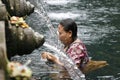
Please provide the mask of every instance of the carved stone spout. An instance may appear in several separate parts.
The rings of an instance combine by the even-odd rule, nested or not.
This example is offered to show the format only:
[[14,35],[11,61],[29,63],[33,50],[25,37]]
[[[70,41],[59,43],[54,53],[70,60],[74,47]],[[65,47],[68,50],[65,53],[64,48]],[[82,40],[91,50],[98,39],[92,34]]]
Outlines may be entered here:
[[34,5],[32,5],[29,1],[23,0],[2,0],[2,1],[6,6],[8,13],[9,11],[10,16],[19,16],[19,17],[23,16],[28,15],[34,11]]
[[11,58],[13,56],[19,54],[17,55],[29,54],[35,49],[40,47],[44,42],[45,40],[44,41],[44,36],[40,34],[39,33],[34,31],[33,29],[29,27],[30,28],[25,28],[25,29],[18,26],[17,28],[15,25],[11,25],[9,23],[6,29],[6,35],[7,33],[6,38],[7,42],[6,40],[7,46],[6,44],[7,48],[8,58]]
[[[45,39],[44,41],[44,36],[40,34],[39,33],[34,31],[25,21],[25,19],[24,21],[23,19],[21,23],[20,20],[21,22],[21,18],[22,18],[27,15],[31,14],[34,10],[34,5],[32,5],[29,1],[23,0],[0,0],[0,23],[1,21],[5,23],[5,34],[6,44],[7,52],[6,50],[9,59],[13,56],[19,54],[17,55],[29,54],[35,49],[40,47],[44,43]],[[10,18],[11,20],[11,16],[12,17],[15,16],[15,19],[15,20],[13,20],[14,21],[16,20],[16,21],[14,24],[12,24]],[[27,28],[23,28],[23,27],[27,25]],[[20,22],[20,25],[18,25],[18,22]],[[2,25],[1,23],[0,26]],[[17,19],[18,19],[17,21],[16,18]],[[17,27],[16,25],[17,24]]]

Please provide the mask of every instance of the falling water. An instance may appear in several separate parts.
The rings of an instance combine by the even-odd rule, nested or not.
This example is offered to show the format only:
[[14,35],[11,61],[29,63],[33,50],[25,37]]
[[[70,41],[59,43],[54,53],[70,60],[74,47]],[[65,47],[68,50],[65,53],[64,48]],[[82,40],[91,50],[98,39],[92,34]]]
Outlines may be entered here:
[[[57,35],[56,31],[57,32],[53,26],[45,10],[44,11],[44,6],[41,4],[44,2],[40,2],[40,0],[35,1],[38,3],[36,4],[38,8],[37,7],[35,11],[40,17],[41,15],[46,22],[46,24],[50,31],[50,35],[51,39],[54,38],[54,40],[53,41],[51,40],[47,40],[45,44],[44,42],[44,46],[49,48],[53,50],[54,52],[55,50],[55,55],[56,53],[59,57],[59,58],[61,61],[62,62],[67,65],[64,65],[64,66],[67,70],[71,78],[71,79],[76,80],[85,80],[85,76],[77,67],[68,56],[64,54],[60,47],[60,42],[58,40]],[[53,42],[56,41],[58,43]]]
[[[49,36],[49,39],[46,39],[46,42],[47,42],[59,48],[63,45],[60,46],[60,42],[58,41],[57,32],[52,24],[44,8],[47,8],[47,7],[45,7],[45,3],[40,0],[37,0],[34,2],[36,4],[36,8],[34,12],[37,13],[38,15],[41,16],[42,18],[45,21],[45,24],[48,28],[50,32],[49,33],[46,37],[48,37]],[[57,46],[58,44],[59,46]],[[50,36],[49,35],[50,35]],[[54,42],[53,42],[54,41]]]
[[70,76],[73,80],[85,80],[85,75],[81,72],[70,58],[66,55],[65,54],[64,52],[59,49],[58,49],[55,47],[49,44],[45,43],[44,42],[44,46],[45,46],[53,50],[57,53],[60,53],[56,55],[58,55],[61,62],[65,64],[64,66],[67,70]]

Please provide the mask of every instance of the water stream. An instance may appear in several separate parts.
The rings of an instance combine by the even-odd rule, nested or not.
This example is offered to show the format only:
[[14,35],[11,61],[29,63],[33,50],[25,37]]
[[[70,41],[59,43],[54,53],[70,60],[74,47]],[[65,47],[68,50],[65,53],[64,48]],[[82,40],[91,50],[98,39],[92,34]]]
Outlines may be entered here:
[[85,75],[81,72],[70,58],[66,55],[65,54],[64,52],[59,49],[58,49],[55,47],[46,43],[44,43],[44,47],[45,46],[55,51],[56,51],[57,55],[58,55],[61,62],[64,63],[64,66],[67,70],[71,78],[71,79],[76,80],[86,80],[85,77]]

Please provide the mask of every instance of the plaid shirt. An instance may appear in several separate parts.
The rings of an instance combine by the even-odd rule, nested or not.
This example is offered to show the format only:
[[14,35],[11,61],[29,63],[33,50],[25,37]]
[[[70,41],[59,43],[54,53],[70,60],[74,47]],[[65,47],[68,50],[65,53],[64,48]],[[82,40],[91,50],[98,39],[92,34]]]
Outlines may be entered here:
[[88,62],[89,58],[88,57],[87,51],[85,45],[80,41],[74,41],[69,47],[66,52],[68,54],[66,55],[70,55],[69,56],[75,63],[76,64],[80,64],[81,67],[84,62],[84,64]]

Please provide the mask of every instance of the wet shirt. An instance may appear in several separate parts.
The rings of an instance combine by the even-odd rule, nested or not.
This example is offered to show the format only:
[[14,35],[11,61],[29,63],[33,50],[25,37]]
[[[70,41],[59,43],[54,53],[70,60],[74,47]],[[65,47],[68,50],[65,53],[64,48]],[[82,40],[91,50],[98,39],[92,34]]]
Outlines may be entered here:
[[69,56],[75,63],[76,64],[80,64],[80,66],[85,63],[87,63],[89,59],[88,60],[88,56],[86,48],[84,44],[80,41],[74,41],[69,47],[66,52],[68,54],[66,55],[70,55]]

